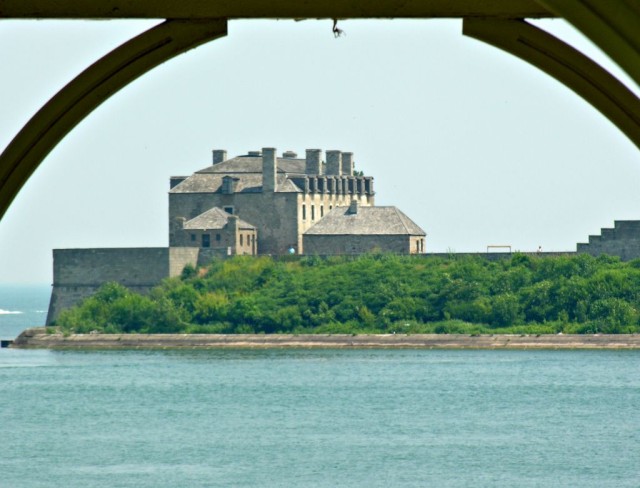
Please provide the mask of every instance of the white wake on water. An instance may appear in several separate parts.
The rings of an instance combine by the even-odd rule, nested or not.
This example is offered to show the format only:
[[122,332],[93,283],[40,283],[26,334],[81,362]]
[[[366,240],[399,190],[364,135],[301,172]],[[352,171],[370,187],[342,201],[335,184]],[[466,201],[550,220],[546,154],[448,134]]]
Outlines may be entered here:
[[21,311],[11,311],[0,309],[0,315],[17,314],[23,314],[23,312]]

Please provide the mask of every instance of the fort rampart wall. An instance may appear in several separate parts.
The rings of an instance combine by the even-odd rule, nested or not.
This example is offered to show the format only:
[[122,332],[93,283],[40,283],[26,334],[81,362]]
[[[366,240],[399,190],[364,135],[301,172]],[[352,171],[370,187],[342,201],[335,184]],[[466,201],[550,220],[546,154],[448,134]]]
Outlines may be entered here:
[[116,282],[139,293],[146,294],[166,277],[179,275],[187,264],[197,265],[199,248],[180,248],[105,248],[83,249],[58,249],[53,251],[54,281],[46,324],[52,324],[63,309],[69,308],[95,293],[103,283]]
[[589,243],[577,243],[577,252],[590,254],[596,256],[604,254],[620,257],[624,261],[640,258],[640,221],[614,221],[614,228],[602,228],[600,235],[593,235],[589,236]]

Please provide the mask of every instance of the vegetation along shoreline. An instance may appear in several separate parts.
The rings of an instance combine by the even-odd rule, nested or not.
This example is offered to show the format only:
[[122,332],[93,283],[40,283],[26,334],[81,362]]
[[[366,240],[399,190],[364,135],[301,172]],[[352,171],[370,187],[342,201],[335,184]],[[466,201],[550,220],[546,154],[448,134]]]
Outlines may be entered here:
[[226,260],[215,260],[203,268],[186,267],[181,276],[167,279],[147,294],[140,295],[118,284],[108,283],[76,307],[63,311],[54,325],[65,335],[97,333],[110,334],[282,334],[413,335],[417,334],[506,335],[640,334],[640,260],[625,262],[609,256],[592,257],[588,255],[541,257],[516,254],[499,261],[491,261],[477,257],[416,258],[381,253],[352,257],[336,256],[323,259],[311,256],[294,260],[275,260],[268,257],[236,257]]

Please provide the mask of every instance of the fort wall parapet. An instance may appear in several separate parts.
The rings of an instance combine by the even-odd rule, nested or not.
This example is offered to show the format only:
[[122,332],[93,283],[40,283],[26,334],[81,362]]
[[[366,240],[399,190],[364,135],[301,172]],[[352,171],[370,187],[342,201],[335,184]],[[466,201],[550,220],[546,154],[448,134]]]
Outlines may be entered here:
[[100,286],[108,282],[116,282],[138,293],[145,294],[167,277],[179,275],[187,264],[197,265],[199,248],[174,247],[176,248],[104,248],[82,249],[57,249],[53,251],[54,277],[52,293],[46,323],[51,325],[63,309],[69,308],[96,293]]
[[622,220],[624,221],[614,221],[614,228],[602,228],[600,235],[590,235],[588,243],[581,243],[577,244],[577,252],[598,256],[604,254],[618,256],[624,261],[640,258],[640,221]]

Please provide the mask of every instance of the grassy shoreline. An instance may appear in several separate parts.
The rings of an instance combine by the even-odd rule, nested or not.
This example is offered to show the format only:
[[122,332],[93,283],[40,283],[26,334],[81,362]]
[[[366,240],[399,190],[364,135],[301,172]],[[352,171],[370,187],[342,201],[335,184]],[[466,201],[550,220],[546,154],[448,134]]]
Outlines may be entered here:
[[430,334],[214,334],[72,334],[50,333],[44,328],[34,328],[25,330],[10,347],[24,349],[274,349],[291,348],[390,349],[394,348],[417,349],[623,349],[640,349],[640,334],[562,334],[518,335],[500,334],[494,335]]

